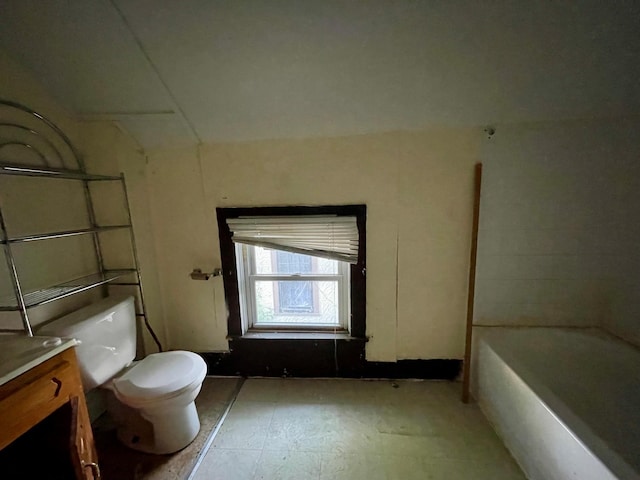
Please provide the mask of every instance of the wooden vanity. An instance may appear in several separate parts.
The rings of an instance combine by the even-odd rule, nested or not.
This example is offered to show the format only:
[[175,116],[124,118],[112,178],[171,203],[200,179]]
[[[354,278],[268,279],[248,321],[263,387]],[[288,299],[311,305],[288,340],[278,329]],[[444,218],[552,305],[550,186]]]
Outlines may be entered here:
[[[100,479],[100,474],[90,421],[74,348],[63,345],[53,355],[37,364],[0,386],[0,470],[3,476],[9,471],[15,471],[15,478],[31,478],[30,472],[38,472],[42,469],[50,468],[46,478]],[[31,451],[41,440],[46,447],[40,448],[50,454],[56,461],[48,466],[37,463],[42,462],[42,451]],[[61,463],[56,463],[62,456]]]

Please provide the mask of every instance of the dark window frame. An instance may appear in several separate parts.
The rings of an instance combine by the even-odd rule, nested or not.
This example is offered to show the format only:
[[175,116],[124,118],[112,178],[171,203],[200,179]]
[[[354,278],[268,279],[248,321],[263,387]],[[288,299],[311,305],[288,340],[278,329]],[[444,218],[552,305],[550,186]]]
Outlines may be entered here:
[[227,219],[248,216],[324,215],[355,216],[359,235],[359,242],[358,263],[350,265],[351,284],[350,291],[351,316],[350,321],[350,336],[356,338],[366,338],[366,214],[367,210],[366,205],[340,205],[336,206],[295,206],[273,207],[216,207],[219,236],[225,298],[228,315],[228,337],[235,338],[243,337],[235,249],[230,230],[227,224]]

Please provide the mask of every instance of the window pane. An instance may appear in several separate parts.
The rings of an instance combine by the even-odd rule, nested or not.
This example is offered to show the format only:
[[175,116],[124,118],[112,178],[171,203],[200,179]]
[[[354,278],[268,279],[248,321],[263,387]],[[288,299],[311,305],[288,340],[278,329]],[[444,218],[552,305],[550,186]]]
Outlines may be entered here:
[[248,247],[254,249],[256,266],[256,273],[265,275],[274,274],[338,274],[338,261],[283,251],[266,249],[261,247]]
[[275,251],[276,267],[278,273],[289,273],[293,274],[312,273],[312,257],[304,255],[282,251]]
[[278,304],[277,313],[287,314],[290,313],[314,313],[315,311],[313,286],[311,282],[301,282],[277,281],[278,297]]
[[256,320],[254,325],[266,324],[303,325],[339,325],[338,281],[255,281],[256,299]]

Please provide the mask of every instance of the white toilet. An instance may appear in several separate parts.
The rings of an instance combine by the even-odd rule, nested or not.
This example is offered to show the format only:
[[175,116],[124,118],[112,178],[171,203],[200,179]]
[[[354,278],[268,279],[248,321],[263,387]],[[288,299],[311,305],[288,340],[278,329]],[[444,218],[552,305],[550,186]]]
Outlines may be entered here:
[[84,388],[86,392],[98,386],[109,389],[113,394],[108,402],[108,409],[118,426],[118,438],[129,447],[149,453],[164,454],[175,452],[187,446],[196,436],[200,428],[200,424],[194,401],[200,390],[207,370],[204,360],[197,354],[185,351],[174,351],[152,354],[140,361],[133,362],[136,352],[136,331],[134,297],[108,297],[47,324],[38,330],[38,334],[62,337],[71,337],[80,341],[76,350]]

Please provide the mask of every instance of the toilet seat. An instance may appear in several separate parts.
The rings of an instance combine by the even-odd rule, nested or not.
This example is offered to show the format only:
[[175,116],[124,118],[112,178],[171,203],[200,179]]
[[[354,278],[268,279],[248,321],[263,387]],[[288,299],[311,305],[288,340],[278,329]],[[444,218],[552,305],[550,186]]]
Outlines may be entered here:
[[180,395],[189,390],[200,386],[206,374],[207,366],[203,359],[198,355],[192,352],[182,351],[170,351],[150,355],[126,370],[124,374],[113,380],[112,386],[117,397],[122,401],[132,406],[158,402]]

